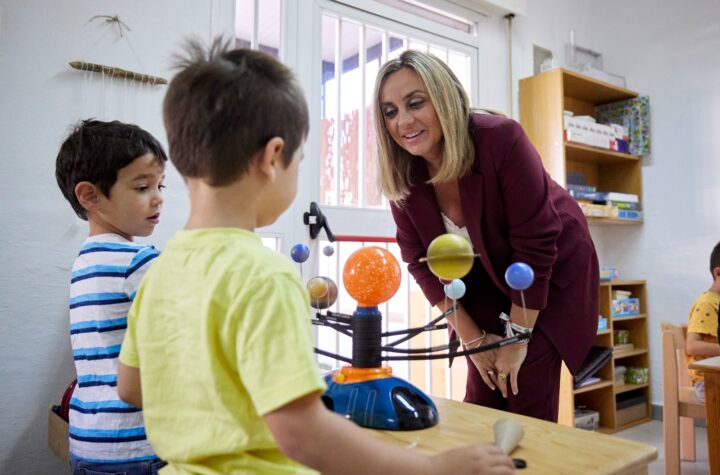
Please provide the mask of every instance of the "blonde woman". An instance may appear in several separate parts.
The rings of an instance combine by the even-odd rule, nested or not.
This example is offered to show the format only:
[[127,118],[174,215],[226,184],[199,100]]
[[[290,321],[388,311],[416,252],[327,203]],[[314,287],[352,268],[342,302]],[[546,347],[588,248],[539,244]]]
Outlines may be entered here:
[[[597,332],[599,277],[597,257],[585,219],[575,200],[544,171],[540,157],[517,122],[503,117],[473,112],[463,87],[449,68],[434,55],[410,50],[383,65],[376,80],[374,105],[382,192],[388,197],[397,227],[397,240],[408,268],[432,305],[445,310],[444,286],[422,261],[432,239],[448,231],[468,238],[479,257],[464,280],[467,289],[450,324],[466,348],[472,348],[504,338],[508,332],[533,330],[529,344],[515,344],[470,356],[465,401],[552,421],[557,421],[561,361],[565,361],[572,374],[579,370]],[[520,293],[509,288],[503,278],[506,267],[520,260],[533,268],[536,281],[524,292],[526,311],[522,310]],[[509,315],[512,327],[498,317],[503,312]]]

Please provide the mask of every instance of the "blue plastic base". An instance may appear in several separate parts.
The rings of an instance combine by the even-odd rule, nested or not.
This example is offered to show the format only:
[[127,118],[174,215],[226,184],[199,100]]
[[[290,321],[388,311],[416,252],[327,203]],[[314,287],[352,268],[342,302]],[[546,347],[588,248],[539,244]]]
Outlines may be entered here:
[[439,419],[436,405],[421,390],[408,382],[396,377],[390,377],[346,384],[335,383],[332,379],[332,374],[325,377],[329,389],[323,396],[323,400],[328,408],[363,427],[386,430],[414,430],[427,428],[436,425]]

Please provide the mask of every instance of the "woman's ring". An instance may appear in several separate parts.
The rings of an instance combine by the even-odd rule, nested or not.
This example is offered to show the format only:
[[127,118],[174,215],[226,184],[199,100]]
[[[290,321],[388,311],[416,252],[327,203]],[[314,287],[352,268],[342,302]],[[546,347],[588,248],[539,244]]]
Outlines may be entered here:
[[503,380],[506,379],[507,375],[504,373],[499,373],[498,376],[498,378]]

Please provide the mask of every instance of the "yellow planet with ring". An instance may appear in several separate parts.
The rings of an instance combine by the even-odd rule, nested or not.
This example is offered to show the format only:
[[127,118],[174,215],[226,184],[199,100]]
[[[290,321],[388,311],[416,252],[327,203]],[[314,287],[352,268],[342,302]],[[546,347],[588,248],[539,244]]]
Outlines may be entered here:
[[447,233],[436,237],[430,244],[428,248],[426,260],[432,273],[438,277],[445,280],[450,280],[464,277],[472,268],[475,255],[469,241],[463,237],[455,234]]
[[327,277],[321,276],[316,276],[309,280],[306,285],[310,298],[310,303],[313,308],[321,310],[329,307],[333,305],[337,299],[338,295],[338,290],[337,286],[333,280]]

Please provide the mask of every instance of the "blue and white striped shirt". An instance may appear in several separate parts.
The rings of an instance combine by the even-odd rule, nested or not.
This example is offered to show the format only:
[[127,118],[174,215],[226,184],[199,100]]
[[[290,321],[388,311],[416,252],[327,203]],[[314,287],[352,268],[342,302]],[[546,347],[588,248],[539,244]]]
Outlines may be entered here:
[[69,301],[71,342],[78,381],[70,403],[70,452],[78,458],[94,462],[117,463],[152,459],[157,458],[146,438],[141,411],[119,399],[116,391],[118,362],[118,357],[127,326],[127,315],[141,279],[150,264],[160,253],[153,247],[134,243],[116,234],[103,234],[90,237],[85,241],[73,266]]

